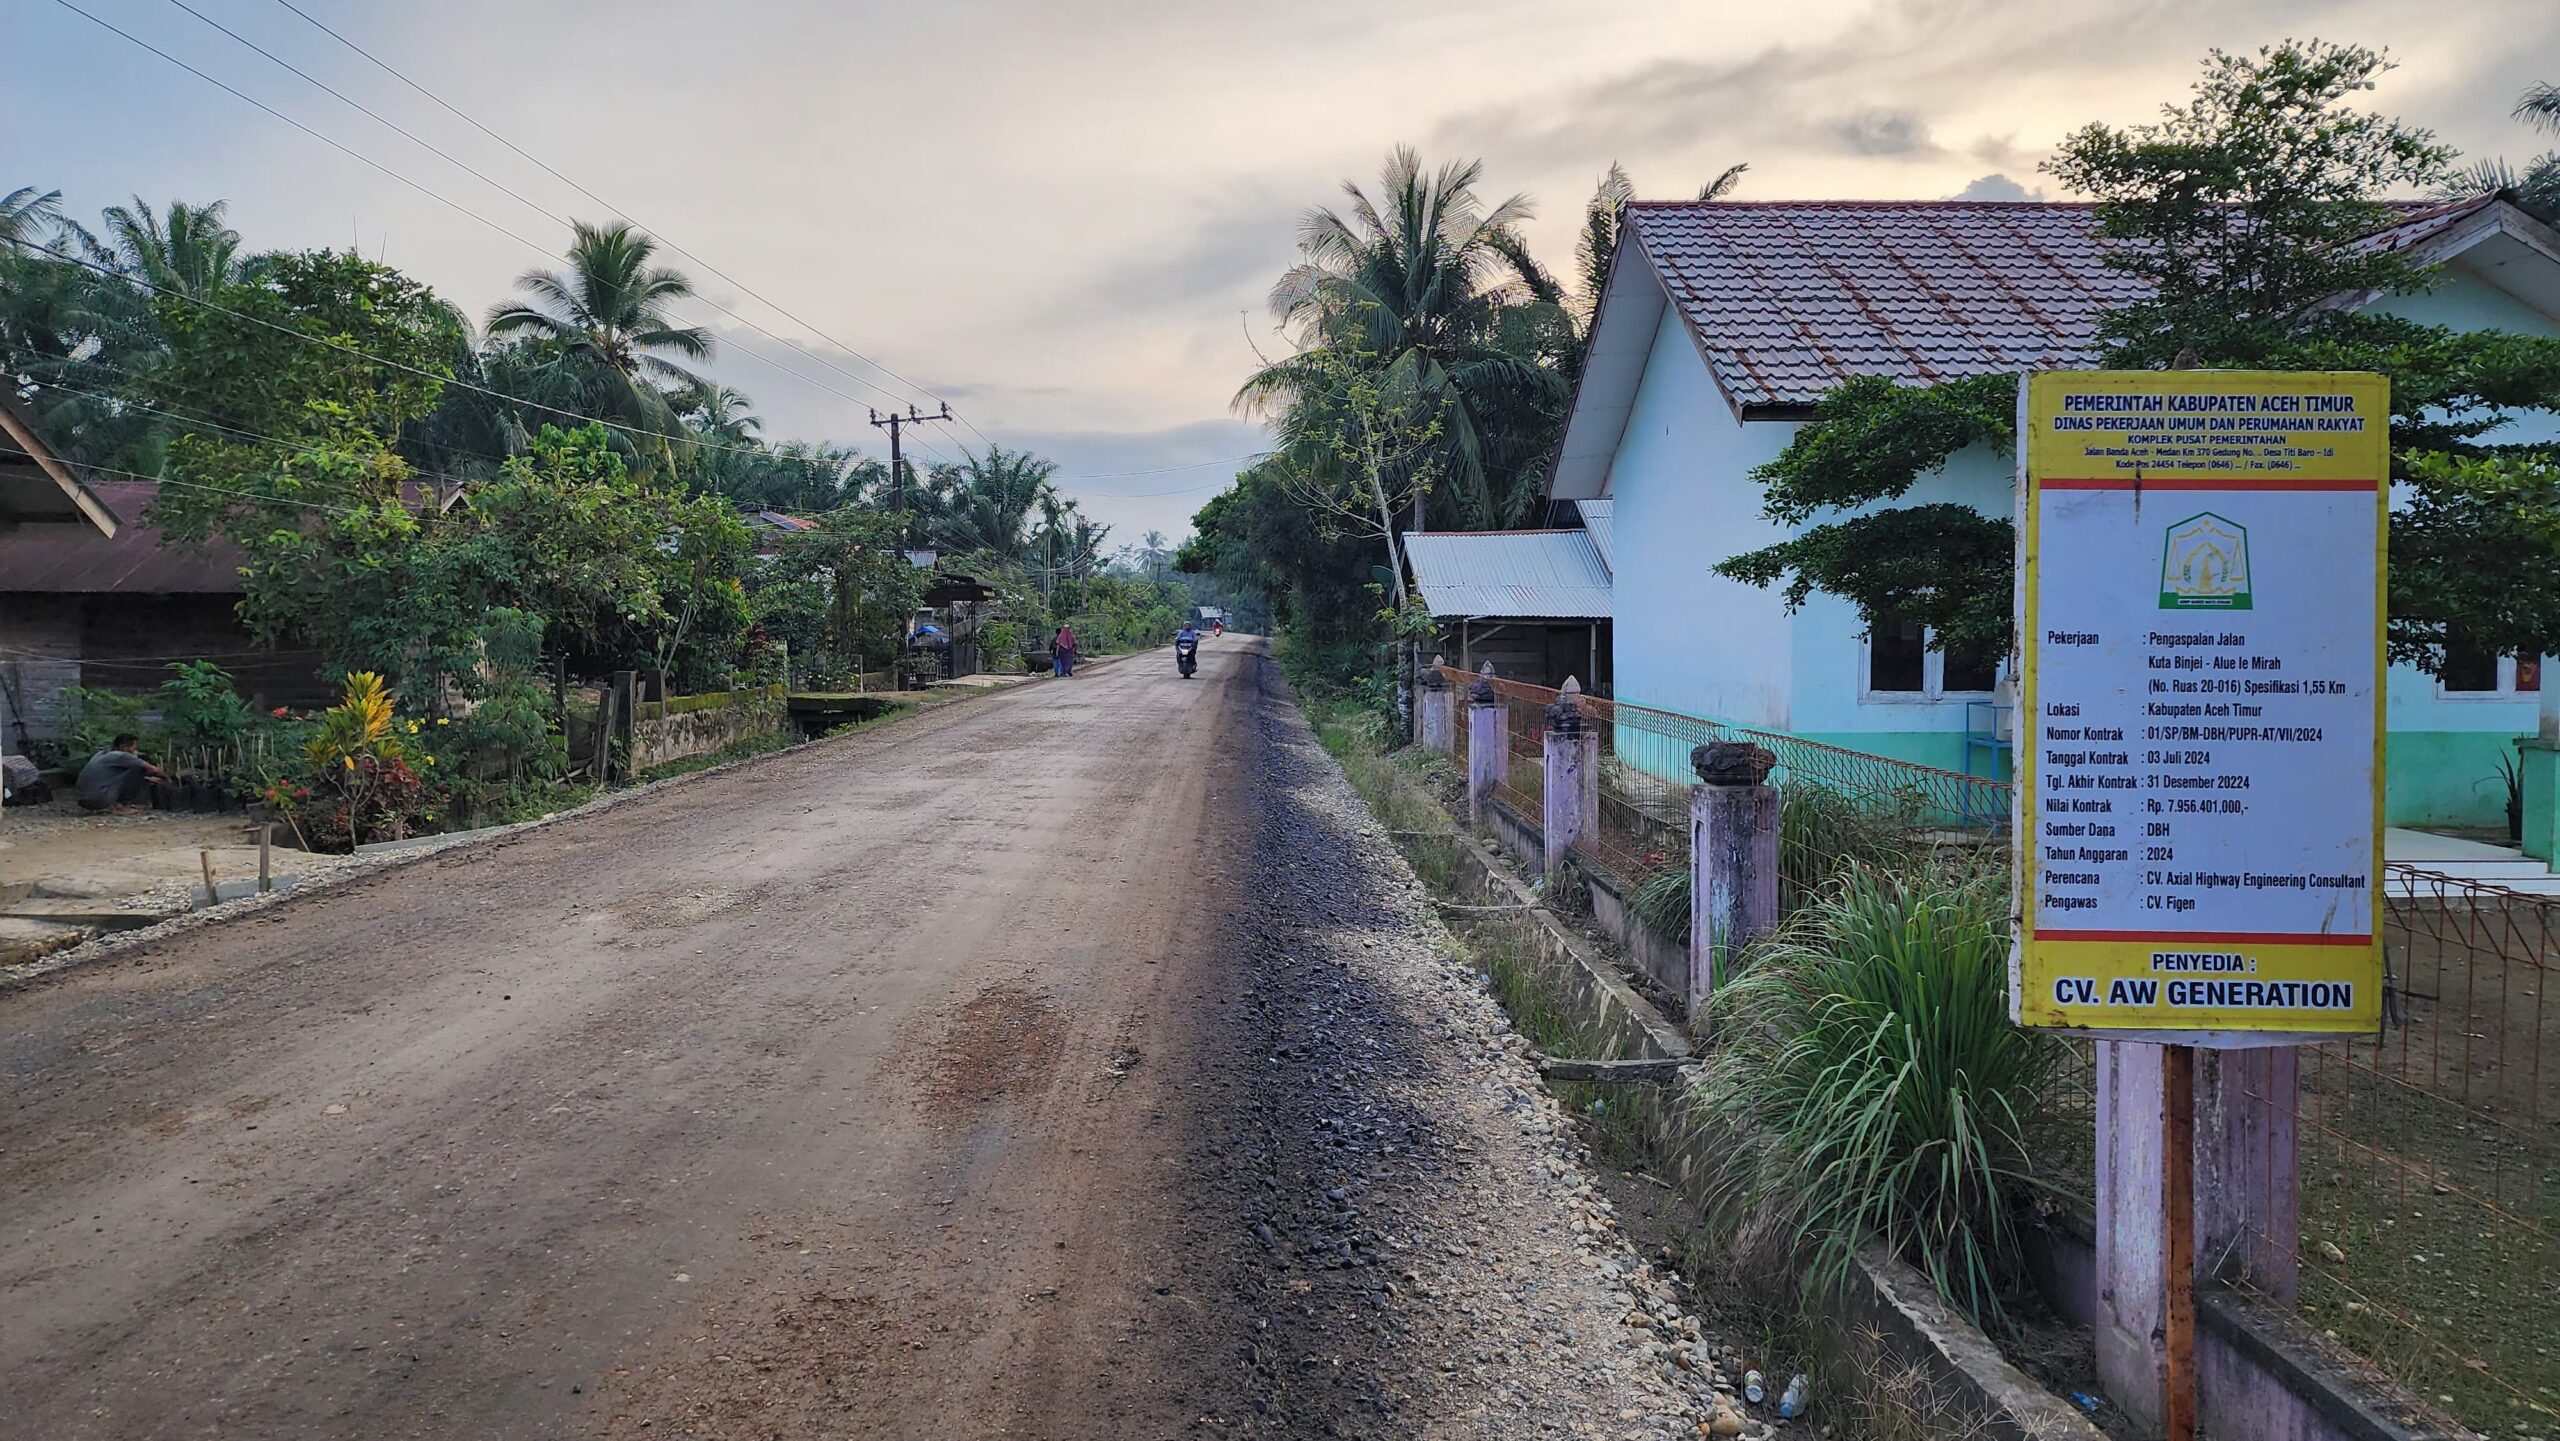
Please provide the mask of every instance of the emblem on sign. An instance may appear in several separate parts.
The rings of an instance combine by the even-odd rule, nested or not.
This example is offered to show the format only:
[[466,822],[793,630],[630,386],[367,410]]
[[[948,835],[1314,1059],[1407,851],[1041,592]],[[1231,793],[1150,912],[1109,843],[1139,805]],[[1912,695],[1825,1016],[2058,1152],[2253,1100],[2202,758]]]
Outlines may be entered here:
[[2168,527],[2164,545],[2159,600],[2160,609],[2201,609],[2246,610],[2252,609],[2246,528],[2207,511]]

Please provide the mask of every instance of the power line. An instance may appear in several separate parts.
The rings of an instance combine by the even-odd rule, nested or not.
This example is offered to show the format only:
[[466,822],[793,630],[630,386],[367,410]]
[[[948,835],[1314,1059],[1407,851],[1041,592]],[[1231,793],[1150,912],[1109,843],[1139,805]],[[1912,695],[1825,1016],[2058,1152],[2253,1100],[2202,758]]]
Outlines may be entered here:
[[[499,133],[428,88],[309,14],[291,0],[277,0],[278,4],[369,63],[596,204],[623,216],[631,214]],[[646,227],[672,250],[845,353],[930,400],[945,404],[931,391],[844,342],[673,240],[657,227]],[[853,380],[888,397],[890,392],[812,352],[813,358]],[[985,445],[994,444],[964,417],[954,417]]]
[[[208,16],[183,0],[168,0],[174,6],[274,64],[556,224],[574,231],[577,223],[534,200]],[[56,2],[348,155],[551,259],[553,252],[508,227],[376,161],[253,98],[189,64],[65,0]],[[851,403],[863,403],[860,398],[742,345],[738,352]],[[693,298],[734,321],[787,347],[793,343],[711,298],[697,293]],[[831,367],[884,398],[891,392],[837,367]],[[700,261],[669,241],[669,247]]]

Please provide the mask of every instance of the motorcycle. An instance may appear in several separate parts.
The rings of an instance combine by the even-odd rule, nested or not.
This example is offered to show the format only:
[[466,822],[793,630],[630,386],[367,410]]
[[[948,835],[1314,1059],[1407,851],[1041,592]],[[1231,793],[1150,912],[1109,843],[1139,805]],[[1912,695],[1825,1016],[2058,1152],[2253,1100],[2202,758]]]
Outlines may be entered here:
[[1183,679],[1192,678],[1196,672],[1198,641],[1196,636],[1188,639],[1177,638],[1174,645],[1179,673]]

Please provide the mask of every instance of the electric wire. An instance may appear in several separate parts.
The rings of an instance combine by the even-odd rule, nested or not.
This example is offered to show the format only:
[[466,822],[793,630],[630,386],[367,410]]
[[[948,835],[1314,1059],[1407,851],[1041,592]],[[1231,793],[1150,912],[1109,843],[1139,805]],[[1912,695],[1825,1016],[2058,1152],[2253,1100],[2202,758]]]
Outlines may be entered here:
[[[292,0],[277,0],[278,4],[353,53],[513,153],[600,206],[621,216],[631,214],[451,103],[434,90],[387,63],[304,10]],[[658,227],[644,227],[678,254],[831,345],[935,404],[944,404],[943,398],[892,368],[849,345],[674,240]],[[813,353],[813,357],[844,375],[886,395],[890,392]],[[986,446],[994,443],[962,414],[954,417]]]
[[[575,231],[576,222],[540,203],[440,146],[341,91],[197,9],[186,0],[169,0],[170,4],[294,76],[378,123],[391,131],[565,229]],[[825,381],[742,345],[737,345],[739,353],[852,404],[869,404],[861,398],[841,390]],[[691,297],[711,309],[783,346],[797,350],[793,343],[709,296],[696,293]],[[437,198],[454,208],[529,246],[547,258],[552,258],[550,251],[459,203],[437,193]],[[831,367],[894,405],[898,399],[886,388],[836,367]],[[700,260],[661,236],[653,237],[702,265]],[[435,194],[416,182],[409,181],[412,186],[426,193]],[[824,365],[825,357],[808,352]],[[601,205],[611,205],[590,194]],[[342,44],[349,44],[331,32]],[[375,166],[389,174],[387,167]],[[938,458],[949,460],[936,451]],[[705,264],[705,268],[721,273]]]

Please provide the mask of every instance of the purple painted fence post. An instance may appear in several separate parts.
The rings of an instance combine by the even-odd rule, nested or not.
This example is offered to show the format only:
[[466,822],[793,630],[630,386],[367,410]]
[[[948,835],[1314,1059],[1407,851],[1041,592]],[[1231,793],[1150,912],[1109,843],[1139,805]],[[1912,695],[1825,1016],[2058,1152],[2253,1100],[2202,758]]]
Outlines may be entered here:
[[1774,929],[1778,921],[1779,837],[1779,796],[1765,778],[1775,759],[1770,751],[1747,743],[1718,742],[1693,748],[1691,762],[1701,781],[1691,789],[1692,884],[1688,976],[1683,999],[1693,1028],[1702,1026],[1708,1015],[1716,980],[1738,947]]
[[1429,667],[1419,679],[1417,693],[1417,722],[1419,739],[1425,748],[1446,755],[1455,751],[1455,695],[1444,672],[1445,657],[1435,655]]
[[1494,689],[1492,665],[1487,661],[1469,688],[1468,794],[1471,823],[1481,825],[1485,820],[1484,812],[1496,788],[1507,779],[1509,762],[1507,708]]
[[1583,710],[1578,680],[1568,676],[1555,702],[1547,708],[1543,747],[1543,873],[1552,876],[1560,871],[1575,844],[1596,834],[1598,803],[1598,739]]

